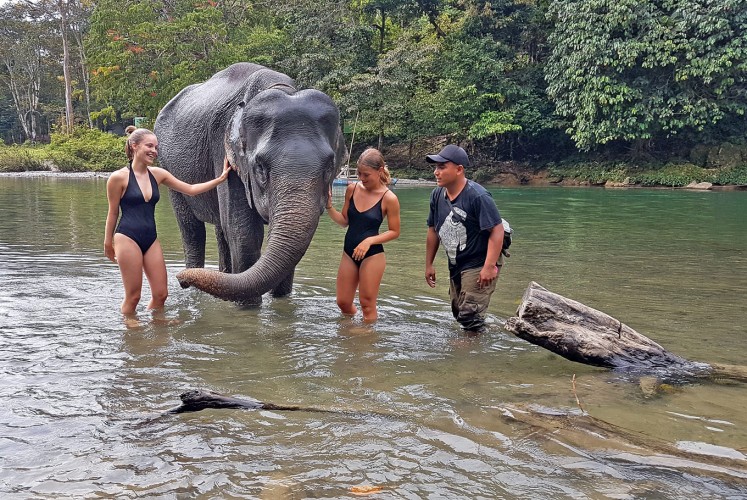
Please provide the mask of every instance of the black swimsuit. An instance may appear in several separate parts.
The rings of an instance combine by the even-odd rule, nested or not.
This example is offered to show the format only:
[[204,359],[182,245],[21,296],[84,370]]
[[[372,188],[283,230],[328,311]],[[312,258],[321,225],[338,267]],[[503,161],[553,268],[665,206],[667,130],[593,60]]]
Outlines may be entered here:
[[148,169],[152,192],[150,200],[146,202],[139,186],[133,170],[130,165],[128,184],[124,194],[120,200],[121,216],[115,232],[125,235],[134,241],[139,247],[144,255],[157,238],[155,218],[154,214],[155,206],[160,198],[157,181]]
[[369,209],[363,212],[359,212],[354,203],[354,194],[357,183],[350,198],[347,215],[348,219],[348,228],[344,242],[344,251],[359,268],[365,258],[384,252],[383,244],[372,244],[362,260],[358,260],[353,259],[353,251],[365,238],[379,234],[379,229],[383,220],[383,215],[381,206],[383,198],[386,194],[386,191],[376,204]]

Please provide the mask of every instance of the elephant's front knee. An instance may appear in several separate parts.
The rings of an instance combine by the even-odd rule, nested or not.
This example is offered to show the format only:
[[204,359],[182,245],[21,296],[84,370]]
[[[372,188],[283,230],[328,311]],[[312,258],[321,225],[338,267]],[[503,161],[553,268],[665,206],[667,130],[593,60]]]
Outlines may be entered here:
[[289,295],[292,291],[292,287],[293,283],[292,276],[290,278],[286,278],[272,290],[271,294],[275,297],[283,297]]

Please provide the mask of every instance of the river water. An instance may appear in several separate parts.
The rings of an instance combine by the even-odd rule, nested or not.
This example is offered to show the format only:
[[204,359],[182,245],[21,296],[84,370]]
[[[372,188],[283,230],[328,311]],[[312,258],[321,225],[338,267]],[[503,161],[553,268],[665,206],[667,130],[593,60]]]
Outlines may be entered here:
[[[144,307],[150,295],[146,285],[137,324],[125,323],[118,311],[123,292],[117,268],[103,256],[106,178],[0,178],[0,493],[3,498],[350,498],[359,486],[382,488],[372,498],[742,498],[747,497],[747,386],[728,380],[670,383],[654,393],[643,390],[637,378],[574,363],[516,338],[501,328],[531,281],[610,314],[680,356],[709,363],[746,364],[747,197],[746,193],[554,188],[492,188],[501,212],[515,228],[514,244],[489,310],[490,331],[478,337],[465,337],[451,317],[447,297],[447,273],[444,255],[437,256],[438,287],[432,291],[423,280],[425,225],[429,188],[396,187],[402,206],[402,237],[386,246],[388,265],[380,293],[380,321],[372,327],[340,316],[334,302],[334,283],[344,232],[325,217],[297,272],[292,297],[265,300],[258,309],[241,309],[193,290],[181,290],[174,276],[183,266],[180,239],[165,189],[156,213],[170,279],[167,322],[153,320]],[[333,412],[216,410],[161,416],[179,403],[179,393],[196,387],[230,395]],[[633,447],[624,438],[574,426],[583,411],[637,438]],[[569,415],[567,424],[559,426],[511,418],[529,411]],[[703,460],[678,458],[667,447],[699,452]],[[215,243],[208,243],[209,266],[216,266]]]

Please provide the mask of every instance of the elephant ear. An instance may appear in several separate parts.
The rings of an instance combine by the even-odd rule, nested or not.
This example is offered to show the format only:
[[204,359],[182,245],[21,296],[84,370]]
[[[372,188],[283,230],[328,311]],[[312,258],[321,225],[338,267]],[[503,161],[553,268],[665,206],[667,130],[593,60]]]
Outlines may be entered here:
[[336,171],[335,173],[339,172],[340,168],[349,161],[348,157],[349,153],[345,143],[344,135],[342,129],[338,127],[336,140],[335,151],[335,161]]
[[[242,117],[245,105],[245,101],[241,101],[238,105],[238,107],[230,119],[224,135],[224,145],[225,153],[230,163],[234,168],[240,179],[250,182],[249,171],[245,172],[246,176],[242,175],[242,168],[246,168],[247,162],[246,141],[242,133],[241,126]],[[248,206],[253,209],[253,200],[251,196],[247,196]],[[251,193],[251,189],[247,189],[247,192]]]

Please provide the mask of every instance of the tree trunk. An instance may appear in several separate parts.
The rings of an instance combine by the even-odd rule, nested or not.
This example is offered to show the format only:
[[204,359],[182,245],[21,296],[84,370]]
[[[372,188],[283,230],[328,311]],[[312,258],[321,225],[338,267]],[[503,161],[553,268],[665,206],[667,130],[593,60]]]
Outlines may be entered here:
[[86,111],[86,118],[88,123],[89,129],[94,129],[94,124],[91,115],[90,82],[90,75],[87,68],[87,58],[83,42],[84,30],[82,25],[87,14],[81,12],[82,8],[79,2],[73,2],[72,5],[74,9],[73,20],[70,24],[71,31],[77,47],[82,82],[84,91]]
[[69,46],[67,39],[67,4],[65,0],[58,0],[58,6],[60,13],[61,37],[63,52],[63,71],[65,90],[65,115],[66,133],[72,133],[74,124],[74,120],[72,98],[72,81],[71,76]]
[[526,290],[516,316],[508,319],[505,328],[519,337],[562,356],[572,361],[595,366],[620,369],[631,369],[643,372],[647,371],[677,376],[696,377],[728,378],[747,382],[747,371],[743,368],[709,364],[687,360],[669,352],[661,346],[611,316],[580,303],[549,291],[533,281]]

